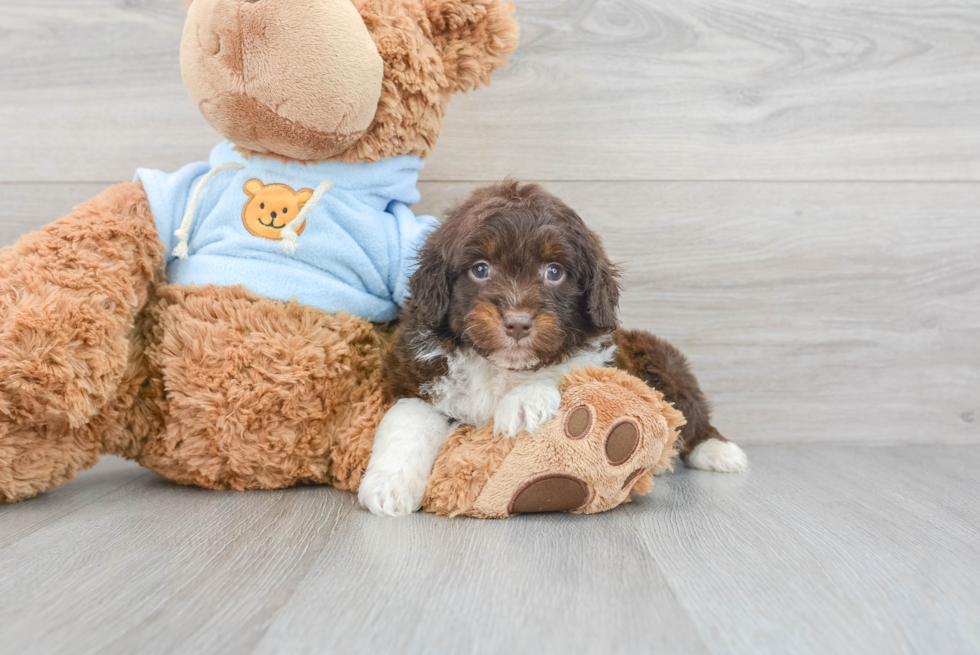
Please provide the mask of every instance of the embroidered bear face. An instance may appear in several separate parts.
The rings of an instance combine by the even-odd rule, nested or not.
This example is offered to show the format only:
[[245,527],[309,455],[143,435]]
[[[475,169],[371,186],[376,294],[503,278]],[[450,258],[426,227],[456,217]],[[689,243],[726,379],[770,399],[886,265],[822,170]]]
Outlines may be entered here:
[[[259,179],[250,179],[244,186],[244,191],[249,197],[242,214],[243,224],[252,235],[271,240],[282,240],[282,229],[298,216],[300,211],[314,194],[313,190],[308,188],[296,191],[284,184],[263,184]],[[301,234],[306,226],[305,220],[296,230],[296,234]]]

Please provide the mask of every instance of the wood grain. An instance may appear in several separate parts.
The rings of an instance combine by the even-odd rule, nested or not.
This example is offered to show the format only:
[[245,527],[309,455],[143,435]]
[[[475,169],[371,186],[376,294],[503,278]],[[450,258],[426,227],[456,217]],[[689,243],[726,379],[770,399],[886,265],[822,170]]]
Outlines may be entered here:
[[[0,550],[0,599],[1,653],[51,652],[100,653],[246,652],[265,630],[263,622],[285,602],[317,556],[331,541],[334,530],[352,508],[352,497],[328,488],[249,493],[218,493],[172,485],[130,463],[127,467],[143,474],[140,485],[131,484],[106,495],[95,504],[69,512],[64,517]],[[221,636],[216,648],[196,652],[185,648],[185,643]],[[31,503],[0,507],[0,516],[13,518],[31,508]],[[88,476],[99,472],[100,466],[63,489],[70,494]]]
[[[134,465],[110,458],[53,494],[0,509],[0,530],[28,516],[42,519],[38,529],[0,547],[0,654],[94,653],[458,653],[462,652],[727,654],[974,653],[980,648],[980,566],[976,557],[980,520],[978,446],[883,446],[800,444],[748,448],[753,470],[743,475],[713,474],[683,469],[659,477],[654,493],[618,510],[595,516],[531,515],[497,522],[416,515],[400,519],[379,519],[358,508],[353,495],[322,486],[271,492],[224,493],[172,486]],[[124,485],[83,507],[76,503],[78,493],[111,480]]]
[[5,511],[0,507],[0,548],[6,547],[46,526],[54,523],[89,505],[97,504],[104,498],[137,482],[144,483],[149,479],[156,478],[155,474],[116,457],[105,457],[96,469],[86,474],[69,486],[64,486],[43,494],[17,511]]
[[[789,0],[652,2],[648,0],[520,0],[517,4],[524,37],[510,67],[496,75],[493,86],[452,101],[442,138],[424,174],[428,180],[482,180],[513,176],[551,180],[980,180],[980,130],[976,130],[980,90],[980,7],[974,3],[905,1],[859,5],[842,0],[808,4]],[[182,24],[181,0],[47,0],[40,2],[0,1],[0,89],[0,181],[117,181],[130,179],[136,166],[172,169],[205,156],[217,139],[182,89],[177,55]]]
[[[380,521],[362,510],[351,513],[344,540],[328,551],[269,628],[254,654],[355,652],[442,653],[485,652],[489,653],[650,652],[707,653],[689,617],[681,609],[656,562],[633,532],[624,528],[623,517],[612,514],[574,523],[559,515],[534,516],[517,521],[487,522],[465,519],[451,522],[436,516],[418,516],[406,521]],[[325,614],[331,617],[329,629],[317,619]],[[374,629],[364,630],[365,620]],[[348,570],[355,575],[337,575]]]
[[427,172],[432,180],[487,179],[503,175],[550,180],[980,180],[980,132],[976,128],[980,89],[980,6],[973,3],[925,3],[915,0],[857,4],[843,0],[808,3],[785,0],[760,0],[734,3],[727,0],[618,1],[584,0],[518,2],[523,44],[509,69],[496,77],[491,90],[452,102],[443,138]]
[[705,476],[688,471],[661,479],[659,495],[624,508],[652,553],[671,565],[663,567],[670,585],[698,625],[698,633],[713,653],[970,653],[980,648],[979,595],[980,569],[965,562],[976,561],[977,517],[976,478],[951,477],[948,471],[975,467],[976,448],[944,448],[910,447],[880,448],[788,446],[752,449],[753,472],[746,476]]

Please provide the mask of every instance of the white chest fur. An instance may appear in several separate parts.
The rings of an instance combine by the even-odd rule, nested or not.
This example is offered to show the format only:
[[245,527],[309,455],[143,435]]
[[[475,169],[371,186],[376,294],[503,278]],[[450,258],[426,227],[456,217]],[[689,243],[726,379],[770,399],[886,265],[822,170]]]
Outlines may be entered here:
[[472,351],[458,352],[448,356],[448,374],[424,385],[421,390],[428,402],[449,418],[467,424],[481,427],[492,421],[498,405],[505,395],[522,385],[552,385],[557,388],[563,376],[575,366],[583,367],[590,366],[602,367],[610,364],[615,354],[615,345],[599,344],[568,358],[565,362],[533,371],[515,371],[499,367]]

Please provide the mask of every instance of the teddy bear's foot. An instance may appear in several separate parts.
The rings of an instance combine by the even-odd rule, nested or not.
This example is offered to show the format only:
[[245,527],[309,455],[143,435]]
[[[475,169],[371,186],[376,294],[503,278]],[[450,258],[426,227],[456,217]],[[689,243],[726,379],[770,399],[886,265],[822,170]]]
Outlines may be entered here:
[[428,487],[424,509],[439,513],[501,519],[521,513],[560,511],[591,513],[605,511],[628,501],[632,494],[643,494],[653,488],[652,473],[669,467],[682,417],[660,394],[629,374],[612,369],[587,368],[575,370],[563,380],[561,413],[537,431],[520,435],[517,439],[498,439],[492,436],[492,427],[463,429],[451,436],[440,455]]
[[41,426],[19,425],[8,422],[0,422],[0,504],[15,502],[28,499],[41,492],[69,481],[80,471],[90,467],[99,460],[99,442],[87,440],[84,430],[74,429],[64,422]]
[[146,440],[161,430],[163,425],[162,405],[164,388],[161,377],[149,369],[147,360],[144,356],[145,340],[143,331],[145,316],[141,314],[131,335],[128,362],[117,384],[116,398],[101,408],[98,414],[83,425],[73,427],[68,420],[51,417],[41,422],[13,421],[0,417],[0,504],[25,500],[67,482],[80,472],[94,465],[103,452],[134,459],[138,457]]

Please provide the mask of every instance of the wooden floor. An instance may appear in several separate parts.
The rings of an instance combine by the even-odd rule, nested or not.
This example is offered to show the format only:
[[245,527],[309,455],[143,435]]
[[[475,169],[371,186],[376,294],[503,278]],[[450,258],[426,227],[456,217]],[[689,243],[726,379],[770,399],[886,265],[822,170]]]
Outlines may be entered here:
[[[496,522],[419,517],[380,521],[358,510],[351,495],[324,488],[222,495],[172,486],[136,466],[110,458],[72,483],[26,504],[0,508],[0,653],[497,653],[980,653],[980,212],[980,3],[949,0],[879,2],[764,0],[517,0],[523,44],[490,88],[452,100],[441,140],[423,172],[421,211],[439,213],[473,187],[508,176],[545,182],[595,226],[626,273],[623,322],[667,336],[689,355],[725,434],[747,447],[754,470],[738,477],[680,470],[659,480],[655,493],[634,505],[595,517],[539,516]],[[177,62],[183,0],[0,0],[0,247],[146,166],[171,171],[206,156],[218,138],[185,95]]]
[[255,493],[213,492],[173,485],[134,464],[111,458],[68,485],[33,501],[0,509],[0,653],[230,653],[735,653],[922,654],[980,652],[980,446],[846,446],[818,444],[749,447],[754,469],[745,475],[712,474],[682,469],[659,478],[653,494],[606,514],[575,518],[562,515],[533,515],[498,521],[417,516],[383,521],[360,509],[352,495],[325,486]]

